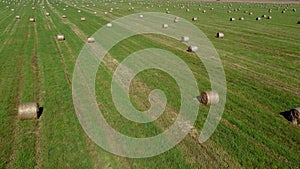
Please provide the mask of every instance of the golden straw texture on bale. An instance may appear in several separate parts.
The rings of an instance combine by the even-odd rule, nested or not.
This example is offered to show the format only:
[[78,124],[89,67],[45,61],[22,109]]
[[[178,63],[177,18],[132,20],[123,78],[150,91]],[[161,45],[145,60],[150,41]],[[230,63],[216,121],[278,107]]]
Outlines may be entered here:
[[291,110],[292,122],[293,125],[300,125],[300,107],[296,108]]
[[201,92],[201,103],[203,103],[205,105],[211,105],[219,103],[219,96],[217,92],[213,91],[204,91],[206,92]]
[[37,119],[38,117],[39,106],[38,103],[34,102],[29,102],[31,103],[23,103],[19,105],[18,110],[18,115],[21,120],[33,119]]

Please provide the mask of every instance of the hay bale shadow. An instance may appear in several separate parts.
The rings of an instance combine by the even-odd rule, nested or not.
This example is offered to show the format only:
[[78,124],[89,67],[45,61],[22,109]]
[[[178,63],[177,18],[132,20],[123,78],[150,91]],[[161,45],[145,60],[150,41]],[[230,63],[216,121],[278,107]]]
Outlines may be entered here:
[[44,108],[43,107],[39,107],[39,109],[37,113],[37,119],[39,119],[43,113]]
[[292,118],[293,118],[291,114],[291,113],[290,109],[289,111],[280,112],[280,116],[281,115],[287,120],[291,122],[292,122]]

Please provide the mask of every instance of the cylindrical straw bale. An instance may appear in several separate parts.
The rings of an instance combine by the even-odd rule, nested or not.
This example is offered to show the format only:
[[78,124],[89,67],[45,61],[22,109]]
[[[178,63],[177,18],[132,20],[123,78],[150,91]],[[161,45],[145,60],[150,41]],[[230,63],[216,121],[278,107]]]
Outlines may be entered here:
[[57,34],[57,39],[61,41],[64,40],[65,40],[65,39],[64,35],[60,34],[58,36]]
[[218,38],[224,38],[224,33],[220,32],[218,32],[216,36]]
[[18,106],[18,115],[21,120],[37,119],[38,117],[39,106],[38,103],[34,102],[29,102],[31,103],[23,103]]
[[293,125],[300,125],[300,107],[292,109],[291,110],[291,118],[292,116],[291,120],[293,121],[291,121]]
[[113,27],[112,26],[112,23],[107,23],[106,27],[107,26],[109,28]]
[[219,103],[219,94],[215,91],[204,91],[206,92],[201,92],[201,97],[200,95],[201,100],[201,104],[202,103],[205,105],[213,105]]
[[196,52],[198,49],[198,47],[196,46],[189,46],[188,49],[189,52]]
[[162,28],[166,28],[165,29],[169,27],[168,24],[164,24],[163,23]]
[[87,41],[89,42],[87,43],[94,43],[95,41],[96,40],[92,37],[89,37]]
[[29,21],[31,22],[35,22],[36,21],[35,18],[30,18]]
[[182,42],[188,42],[189,41],[189,37],[187,36],[182,36],[181,39]]

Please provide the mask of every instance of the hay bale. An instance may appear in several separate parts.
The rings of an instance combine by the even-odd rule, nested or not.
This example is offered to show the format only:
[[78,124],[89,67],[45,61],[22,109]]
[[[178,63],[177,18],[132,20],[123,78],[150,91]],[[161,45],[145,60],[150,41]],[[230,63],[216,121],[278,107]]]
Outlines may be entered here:
[[86,21],[86,18],[85,17],[81,17],[81,21]]
[[18,117],[22,120],[37,119],[38,117],[39,107],[38,103],[34,102],[31,102],[27,103],[23,103],[18,106]]
[[113,27],[112,26],[112,23],[108,23],[106,26],[109,28]]
[[265,15],[260,16],[263,18],[264,18],[268,17]]
[[300,24],[300,21],[298,21],[297,24]]
[[35,7],[32,7],[32,10],[35,10]]
[[17,19],[21,19],[21,16],[17,15],[16,18]]
[[249,15],[253,15],[253,12],[249,12]]
[[50,16],[50,12],[49,14],[47,11],[46,16]]
[[235,18],[230,18],[230,21],[235,21]]
[[193,21],[197,21],[197,17],[193,17],[192,20]]
[[35,18],[30,18],[29,21],[31,22],[35,22],[36,21]]
[[219,102],[219,94],[215,91],[204,91],[206,92],[201,92],[200,96],[199,96],[196,98],[200,101],[199,102],[205,105],[211,105],[218,104]]
[[244,17],[240,17],[239,20],[243,21],[244,19]]
[[196,52],[198,49],[198,47],[196,46],[189,46],[187,51],[190,52]]
[[64,35],[60,34],[56,36],[58,37],[56,38],[60,41],[66,40],[65,39]]
[[143,18],[144,17],[141,13],[139,16],[139,18]]
[[291,114],[290,117],[291,115],[291,121],[293,125],[300,125],[300,107],[296,108],[290,110]]
[[168,24],[163,24],[162,27],[163,28],[165,29],[169,27]]
[[296,9],[294,7],[293,12],[296,12]]
[[259,17],[257,17],[256,20],[259,21],[262,19]]
[[94,43],[95,41],[96,40],[92,37],[89,37],[87,41],[89,42],[87,43]]
[[79,13],[82,11],[80,10],[76,11]]
[[67,16],[66,15],[62,15],[62,18],[67,18]]
[[186,8],[186,12],[189,12],[191,10],[187,9]]
[[179,17],[175,17],[174,19],[174,23],[180,22],[179,21]]
[[206,10],[203,10],[202,13],[206,13]]
[[224,33],[220,32],[218,32],[216,36],[218,38],[224,38]]
[[270,16],[268,16],[267,19],[272,19],[272,17]]
[[188,42],[189,41],[189,37],[187,36],[182,36],[181,39],[182,42]]

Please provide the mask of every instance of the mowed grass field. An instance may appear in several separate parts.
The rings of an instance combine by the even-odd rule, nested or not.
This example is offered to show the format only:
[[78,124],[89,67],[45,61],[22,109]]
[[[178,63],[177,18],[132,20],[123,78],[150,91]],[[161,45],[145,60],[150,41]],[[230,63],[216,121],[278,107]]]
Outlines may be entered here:
[[[279,113],[300,106],[300,23],[300,4],[265,4],[245,3],[158,1],[100,1],[96,0],[84,1],[50,1],[41,0],[18,1],[9,0],[0,2],[0,145],[0,168],[40,168],[71,169],[106,168],[214,168],[300,168],[300,128],[291,124]],[[222,61],[226,75],[227,85],[227,100],[225,110],[221,121],[212,137],[203,144],[199,144],[193,133],[188,135],[183,141],[169,151],[154,157],[139,159],[134,159],[116,156],[104,150],[91,141],[82,128],[76,116],[72,98],[72,75],[77,56],[89,37],[96,31],[115,19],[131,14],[143,12],[166,12],[166,8],[174,15],[191,21],[192,16],[199,19],[192,23],[204,32],[214,45]],[[121,116],[114,106],[110,90],[112,76],[119,63],[132,53],[145,48],[158,48],[170,51],[184,60],[192,71],[199,85],[199,91],[210,90],[209,79],[203,64],[195,54],[186,51],[187,46],[178,40],[153,34],[146,34],[132,37],[122,41],[109,51],[97,73],[96,86],[97,100],[103,114],[109,124],[123,134],[136,137],[148,137],[157,135],[168,128],[173,122],[180,108],[180,93],[175,81],[170,75],[158,70],[143,71],[135,77],[130,87],[130,99],[138,110],[147,110],[150,106],[148,96],[151,90],[160,89],[164,91],[168,99],[166,110],[160,118],[153,122],[145,124],[134,123]],[[21,102],[38,101],[43,109],[43,115],[37,120],[19,121],[16,109]],[[199,104],[200,107],[195,125],[198,137],[210,108]],[[56,39],[56,34],[65,34],[66,41],[60,41]],[[264,15],[273,16],[271,20],[264,18],[257,22],[255,18]],[[223,32],[226,36],[222,39],[215,38],[216,32]],[[31,17],[36,18],[36,22],[28,22]],[[233,23],[229,21],[230,17],[237,18]],[[80,21],[80,17],[87,17],[85,22]],[[15,15],[20,15],[22,19],[15,19]],[[244,17],[245,21],[239,21],[238,17]],[[135,10],[127,10],[133,6]],[[48,11],[51,16],[45,16]],[[61,18],[64,14],[68,18]],[[112,14],[108,11],[113,8]]]

